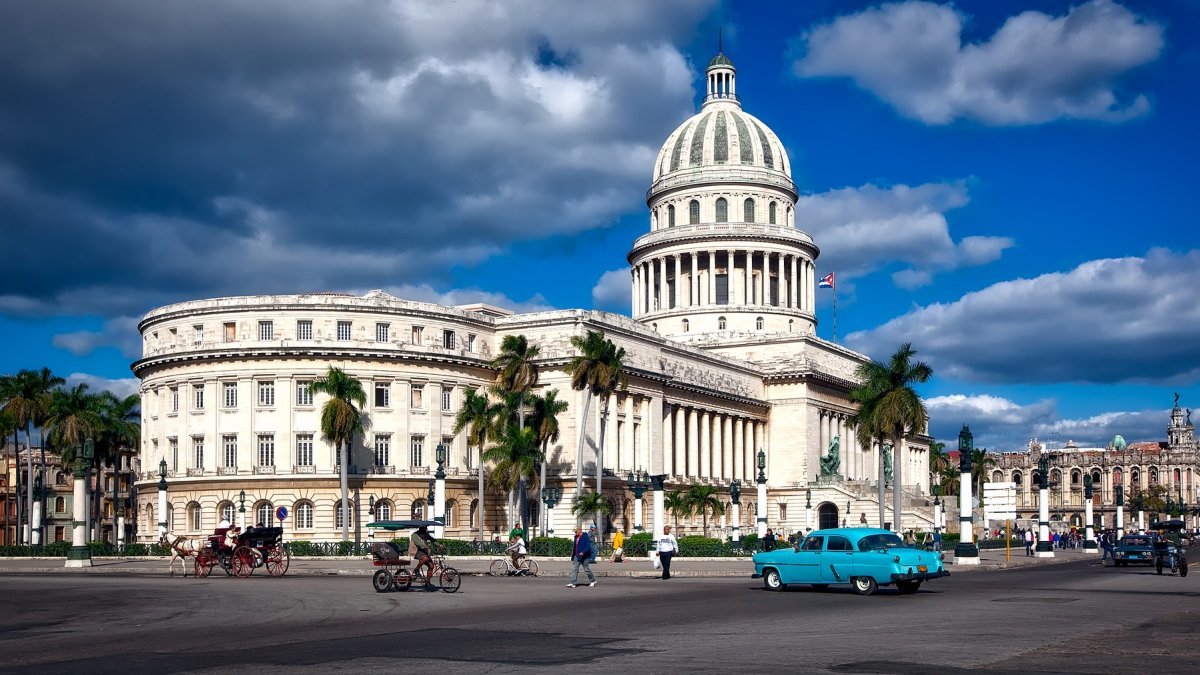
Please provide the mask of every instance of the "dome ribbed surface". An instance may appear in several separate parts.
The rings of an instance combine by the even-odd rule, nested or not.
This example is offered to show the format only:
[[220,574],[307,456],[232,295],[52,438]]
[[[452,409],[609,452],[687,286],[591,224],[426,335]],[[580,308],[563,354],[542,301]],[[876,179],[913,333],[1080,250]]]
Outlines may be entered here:
[[763,123],[735,105],[719,103],[707,106],[700,112],[684,122],[667,138],[660,151],[655,165],[654,180],[677,171],[714,166],[754,167],[780,172],[790,177],[790,167],[786,153],[777,136]]

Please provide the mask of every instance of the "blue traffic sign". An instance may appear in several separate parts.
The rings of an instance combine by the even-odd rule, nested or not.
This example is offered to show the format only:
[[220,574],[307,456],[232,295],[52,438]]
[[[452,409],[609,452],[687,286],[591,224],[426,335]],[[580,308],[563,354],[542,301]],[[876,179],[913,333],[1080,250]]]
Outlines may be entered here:
[[279,521],[283,521],[287,518],[288,512],[287,507],[280,506],[276,511],[276,517]]

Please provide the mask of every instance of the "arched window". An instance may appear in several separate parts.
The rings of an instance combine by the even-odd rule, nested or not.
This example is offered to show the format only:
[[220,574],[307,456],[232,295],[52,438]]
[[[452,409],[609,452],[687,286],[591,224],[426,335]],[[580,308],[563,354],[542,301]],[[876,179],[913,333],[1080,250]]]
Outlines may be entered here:
[[1102,473],[1098,470],[1094,470],[1092,473],[1092,478],[1093,486],[1098,489],[1100,488],[1102,479]]
[[197,532],[201,531],[203,522],[202,515],[202,510],[199,504],[193,503],[188,506],[189,525],[192,531]]
[[473,499],[470,504],[469,510],[470,512],[470,519],[471,527],[475,529],[479,528],[480,524],[478,521],[478,509],[479,503],[478,499]]
[[792,333],[794,326],[794,320],[790,319],[789,318],[788,327],[788,331]]
[[744,200],[744,208],[743,221],[747,223],[751,223],[755,222],[755,204],[753,199],[749,198]]
[[777,216],[777,203],[773,201],[769,203],[768,215],[770,224],[776,224]]
[[653,323],[652,326],[652,330],[657,333],[658,331],[657,323]]
[[721,223],[728,222],[728,201],[724,198],[717,198],[715,205],[715,218],[716,222]]
[[668,214],[668,227],[675,227],[675,205],[669,205],[667,210]]
[[700,206],[699,201],[695,200],[689,201],[689,224],[698,224],[700,221]]
[[659,219],[657,210],[652,211],[651,218],[651,230],[658,230],[658,223]]
[[314,508],[312,503],[306,501],[295,504],[295,527],[298,529],[313,529],[313,516]]
[[375,520],[391,520],[393,509],[391,502],[387,500],[382,500],[375,503]]
[[789,206],[787,209],[787,221],[785,224],[789,226],[793,225],[793,209]]
[[1176,485],[1179,485],[1181,482],[1181,470],[1177,468],[1173,470],[1173,480]]
[[418,499],[413,502],[411,509],[411,518],[417,520],[426,519],[426,501],[423,499]]
[[225,521],[230,523],[234,523],[234,517],[235,511],[232,502],[223,502],[218,508],[219,521]]
[[174,510],[173,505],[169,504],[168,503],[166,513],[166,526],[169,531],[174,531],[175,527],[174,518]]
[[64,513],[66,509],[65,497],[60,496],[55,498],[54,504],[54,508],[56,513]]
[[689,323],[688,319],[683,319],[682,322],[682,331],[684,332],[688,332],[689,330]]
[[1158,484],[1158,473],[1157,469],[1152,467],[1149,471],[1149,485],[1153,486]]
[[255,525],[271,526],[274,508],[270,502],[264,501],[255,506]]
[[452,500],[448,500],[445,506],[444,524],[446,528],[457,527],[456,521],[457,521],[455,514],[457,507],[456,501]]
[[1077,470],[1072,470],[1071,475],[1071,482],[1072,486],[1077,486],[1081,485],[1082,477],[1082,473]]
[[727,326],[726,318],[722,316],[718,318],[718,330],[725,330]]
[[539,506],[536,499],[528,499],[527,502],[529,517],[528,523],[531,529],[538,526],[539,512]]
[[1140,487],[1141,481],[1140,471],[1136,469],[1131,471],[1131,486],[1135,488]]
[[147,504],[145,510],[146,522],[143,531],[152,531],[157,526],[154,518],[153,504]]
[[763,317],[757,317],[755,325],[756,325],[756,330],[764,330],[764,321]]

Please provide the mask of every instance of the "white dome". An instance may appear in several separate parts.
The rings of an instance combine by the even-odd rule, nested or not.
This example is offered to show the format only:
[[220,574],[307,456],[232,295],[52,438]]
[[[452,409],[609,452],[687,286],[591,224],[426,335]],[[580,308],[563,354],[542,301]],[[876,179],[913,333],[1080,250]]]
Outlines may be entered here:
[[772,130],[755,117],[741,110],[738,104],[732,101],[715,101],[704,106],[701,111],[680,125],[668,138],[661,149],[654,167],[653,182],[674,172],[723,165],[759,168],[779,173],[790,179],[790,163],[782,144]]

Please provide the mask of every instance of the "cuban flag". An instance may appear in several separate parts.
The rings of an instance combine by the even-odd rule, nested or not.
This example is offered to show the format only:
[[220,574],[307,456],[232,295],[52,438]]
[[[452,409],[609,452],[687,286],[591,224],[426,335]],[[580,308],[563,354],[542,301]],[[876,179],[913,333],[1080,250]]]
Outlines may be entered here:
[[831,272],[820,280],[818,284],[819,288],[835,288],[835,273]]

